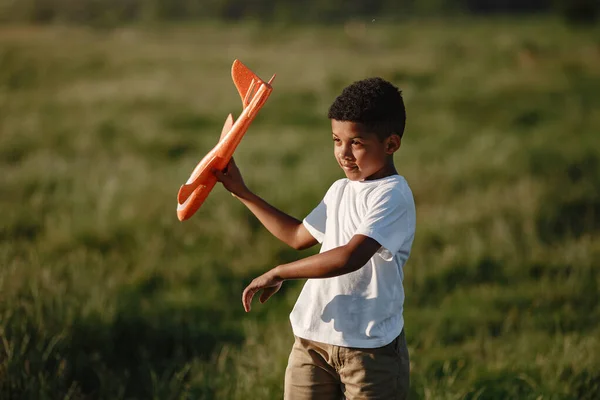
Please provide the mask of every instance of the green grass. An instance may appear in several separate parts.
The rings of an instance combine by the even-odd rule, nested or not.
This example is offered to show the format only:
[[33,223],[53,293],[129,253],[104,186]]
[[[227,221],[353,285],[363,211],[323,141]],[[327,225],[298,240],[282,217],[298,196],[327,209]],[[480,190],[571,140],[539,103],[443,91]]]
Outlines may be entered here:
[[239,58],[264,78],[276,72],[275,90],[235,154],[249,187],[276,205],[301,219],[316,205],[331,182],[343,175],[333,159],[326,108],[344,86],[365,76],[380,75],[402,87],[408,111],[407,132],[395,164],[412,186],[417,205],[418,227],[412,255],[406,267],[406,330],[411,356],[412,399],[595,399],[600,397],[600,163],[600,37],[599,29],[569,30],[553,20],[410,21],[396,26],[366,25],[363,30],[344,31],[344,27],[262,28],[255,24],[227,25],[132,27],[109,30],[61,27],[3,26],[0,32],[0,397],[20,399],[281,399],[283,375],[292,339],[287,316],[303,283],[288,282],[276,297],[245,315],[240,302],[241,289],[256,275],[273,266],[317,251],[294,252],[272,238],[236,200],[218,186],[194,218],[181,224],[175,214],[177,191],[198,161],[216,142],[227,113],[239,114],[241,106],[228,72],[234,58]]

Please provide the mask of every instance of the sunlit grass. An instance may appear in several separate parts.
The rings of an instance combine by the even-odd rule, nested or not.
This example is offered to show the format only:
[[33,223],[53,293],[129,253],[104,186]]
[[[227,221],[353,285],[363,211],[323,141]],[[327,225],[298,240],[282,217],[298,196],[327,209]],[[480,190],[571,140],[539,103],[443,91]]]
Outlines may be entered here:
[[316,205],[332,181],[342,176],[332,157],[327,107],[345,85],[370,75],[382,75],[404,89],[409,125],[395,164],[411,185],[417,204],[418,226],[412,255],[406,267],[406,330],[411,354],[413,399],[594,399],[600,396],[599,333],[600,237],[600,34],[597,29],[569,30],[555,21],[459,21],[414,21],[395,26],[376,24],[353,27],[261,27],[256,24],[229,25],[133,27],[106,30],[60,27],[2,27],[0,31],[0,389],[3,398],[194,398],[219,399],[280,398],[287,356],[293,339],[287,318],[302,282],[287,282],[279,295],[245,315],[239,302],[242,289],[258,272],[316,251],[294,252],[269,235],[241,204],[218,186],[196,216],[182,224],[175,219],[176,192],[201,157],[215,144],[227,113],[240,114],[241,105],[228,71],[234,58],[239,58],[264,78],[277,73],[273,94],[236,152],[236,159],[251,189],[300,219]]

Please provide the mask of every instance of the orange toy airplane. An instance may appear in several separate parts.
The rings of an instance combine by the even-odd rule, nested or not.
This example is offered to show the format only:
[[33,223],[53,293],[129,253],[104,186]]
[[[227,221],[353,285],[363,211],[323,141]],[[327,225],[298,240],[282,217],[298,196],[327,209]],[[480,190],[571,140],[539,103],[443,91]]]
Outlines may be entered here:
[[226,120],[218,143],[198,164],[185,184],[181,186],[178,195],[177,217],[181,221],[187,220],[198,210],[218,180],[212,171],[217,170],[221,171],[226,168],[236,148],[260,109],[265,103],[272,91],[271,84],[275,75],[266,83],[262,80],[243,64],[236,59],[232,66],[232,78],[242,100],[243,106],[242,113],[234,124],[232,114],[229,114]]

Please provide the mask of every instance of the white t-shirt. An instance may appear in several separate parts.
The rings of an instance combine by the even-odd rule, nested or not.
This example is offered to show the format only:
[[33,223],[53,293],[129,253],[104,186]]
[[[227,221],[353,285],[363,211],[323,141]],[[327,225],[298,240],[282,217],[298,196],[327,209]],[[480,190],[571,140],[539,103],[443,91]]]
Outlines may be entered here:
[[416,215],[413,195],[405,179],[397,174],[381,179],[369,181],[352,181],[342,178],[332,185],[321,202],[303,221],[306,228],[322,245],[320,252],[324,252],[348,243],[354,235],[360,234],[373,238],[382,246],[372,258],[359,270],[337,277],[307,280],[290,316],[293,331],[296,336],[311,340],[345,347],[372,348],[384,346],[391,342],[401,333],[404,324],[403,315],[404,292],[403,287],[403,267],[409,256],[415,232]]

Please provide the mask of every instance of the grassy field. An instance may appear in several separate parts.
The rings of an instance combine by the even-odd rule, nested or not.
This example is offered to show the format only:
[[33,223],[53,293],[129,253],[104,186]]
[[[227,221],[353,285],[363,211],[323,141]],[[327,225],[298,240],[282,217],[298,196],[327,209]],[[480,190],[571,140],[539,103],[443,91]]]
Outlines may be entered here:
[[276,72],[275,90],[235,154],[249,187],[276,205],[301,219],[316,205],[332,181],[343,176],[333,159],[327,108],[345,84],[377,74],[402,87],[408,112],[407,132],[395,164],[411,185],[417,202],[418,226],[412,255],[405,269],[406,329],[411,357],[413,399],[599,399],[600,387],[600,29],[571,30],[551,20],[461,21],[414,21],[392,26],[375,22],[366,25],[292,28],[239,25],[129,27],[110,30],[58,27],[3,26],[0,35],[0,399],[281,399],[283,375],[292,338],[287,317],[303,282],[287,282],[277,296],[245,315],[240,302],[242,288],[256,275],[272,266],[318,251],[293,252],[268,234],[243,206],[218,186],[194,218],[182,224],[176,218],[176,193],[198,161],[217,140],[225,115],[242,109],[228,70],[236,57],[265,78]]

